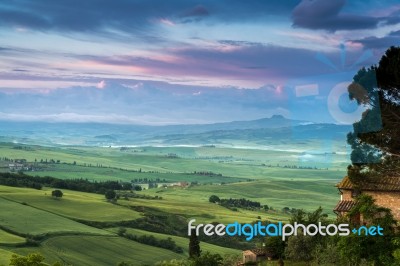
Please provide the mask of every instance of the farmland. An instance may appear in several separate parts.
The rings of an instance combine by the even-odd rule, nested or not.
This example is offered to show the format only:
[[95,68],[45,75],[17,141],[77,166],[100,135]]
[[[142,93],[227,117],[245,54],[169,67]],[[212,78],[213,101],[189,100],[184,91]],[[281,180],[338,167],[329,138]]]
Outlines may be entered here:
[[[30,190],[27,194],[27,190],[22,188],[16,188],[2,187],[1,194],[4,198],[20,203],[29,204],[29,206],[52,213],[56,213],[61,216],[74,219],[93,221],[107,222],[128,220],[132,220],[140,217],[140,214],[134,211],[126,209],[122,207],[112,205],[104,201],[104,196],[96,194],[83,193],[63,190],[64,196],[62,200],[51,197],[51,189],[45,188],[41,190]],[[100,212],[96,210],[102,210]]]
[[[0,224],[2,229],[0,247],[6,259],[12,252],[23,255],[33,252],[38,252],[44,255],[49,263],[57,261],[74,265],[113,265],[122,261],[132,261],[134,265],[153,264],[161,260],[178,259],[188,257],[188,240],[185,236],[187,220],[194,219],[199,223],[210,223],[252,222],[260,219],[275,222],[288,220],[290,215],[285,209],[303,209],[311,211],[320,206],[333,218],[332,210],[338,198],[334,184],[345,174],[343,170],[348,158],[342,153],[302,152],[282,146],[278,149],[255,149],[251,147],[234,148],[205,146],[193,147],[125,147],[47,146],[0,143],[0,171],[8,173],[10,160],[22,160],[31,167],[25,174],[35,176],[50,176],[62,179],[86,179],[92,182],[116,181],[121,182],[158,182],[166,185],[134,192],[135,197],[124,197],[115,202],[106,201],[103,194],[81,192],[63,189],[63,198],[51,197],[52,188],[44,186],[41,190],[17,187],[0,186]],[[116,233],[123,225],[129,233],[138,236],[146,235],[161,239],[171,238],[177,245],[183,248],[182,254],[158,247],[148,245],[121,237]],[[222,198],[244,198],[268,206],[268,210],[239,208],[230,209],[207,201],[212,194]],[[202,249],[214,253],[238,255],[240,250],[202,242]],[[193,183],[189,187],[168,186],[169,182],[181,182]],[[26,238],[35,239],[35,245],[25,244]],[[157,254],[157,256],[142,256],[142,254]],[[165,223],[164,228],[157,223]]]
[[102,234],[108,234],[98,229],[89,227],[65,218],[61,217],[58,215],[47,212],[21,204],[7,200],[3,198],[0,201],[0,206],[1,210],[0,218],[2,222],[2,226],[10,230],[24,235],[28,234],[37,235],[49,233],[58,233],[58,232],[70,234],[75,233]]
[[[188,256],[188,248],[189,242],[188,238],[186,238],[164,234],[150,232],[138,229],[132,229],[132,228],[127,230],[127,233],[130,233],[138,236],[149,235],[153,236],[158,239],[165,239],[169,237],[179,246],[183,247],[184,251],[183,255]],[[206,243],[202,243],[201,247],[203,251],[207,251],[213,253],[225,254],[229,255],[230,254],[234,254],[239,255],[241,251],[237,250],[228,248],[220,247],[210,244]],[[113,228],[111,229],[114,233],[118,231],[118,228]]]
[[[92,221],[101,221],[110,223],[129,219],[133,220],[140,217],[139,213],[129,208],[107,202],[104,198],[94,194],[71,191],[65,191],[63,198],[55,199],[50,196],[48,187],[41,190],[0,186],[1,195],[0,204],[2,211],[0,218],[1,225],[6,231],[0,230],[1,241],[0,250],[7,258],[12,252],[23,255],[33,252],[39,252],[47,258],[47,262],[52,263],[56,261],[61,261],[68,264],[77,265],[113,265],[121,261],[131,261],[142,264],[151,264],[161,260],[177,258],[184,258],[184,255],[178,254],[168,250],[146,245],[117,236],[115,230],[99,229],[77,222],[73,219]],[[205,243],[205,249],[224,254],[238,254],[238,250],[224,248]],[[22,245],[27,235],[31,237],[41,239],[39,246],[29,246]],[[175,237],[178,245],[185,244],[186,250],[188,240],[182,237]],[[143,254],[157,254],[157,257],[142,256]],[[154,233],[140,230],[138,232],[150,234]],[[84,205],[89,201],[91,205]],[[75,213],[70,210],[76,208]],[[85,248],[84,254],[80,251]],[[83,204],[79,207],[79,201]]]
[[[147,264],[152,264],[160,260],[166,260],[176,258],[183,258],[183,256],[167,250],[150,246],[127,240],[123,238],[115,236],[57,236],[44,241],[41,246],[37,248],[27,247],[15,249],[10,249],[21,254],[28,254],[34,252],[38,252],[44,255],[50,263],[57,261],[61,261],[67,265],[103,265],[101,266],[115,265],[122,261],[134,262],[138,265]],[[143,256],[143,254],[156,254],[158,257],[150,256]]]

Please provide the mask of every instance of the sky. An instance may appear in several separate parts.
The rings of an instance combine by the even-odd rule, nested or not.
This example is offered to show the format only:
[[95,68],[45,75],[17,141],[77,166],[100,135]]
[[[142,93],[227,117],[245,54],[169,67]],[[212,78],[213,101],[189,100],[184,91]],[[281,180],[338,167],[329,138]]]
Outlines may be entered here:
[[47,0],[2,0],[0,4],[0,120],[67,122],[90,122],[158,124],[205,123],[238,120],[250,120],[279,114],[292,118],[319,122],[350,123],[360,115],[360,109],[343,97],[346,85],[360,67],[375,64],[389,46],[400,45],[400,5],[397,0],[334,0],[241,1],[237,0],[171,1]]

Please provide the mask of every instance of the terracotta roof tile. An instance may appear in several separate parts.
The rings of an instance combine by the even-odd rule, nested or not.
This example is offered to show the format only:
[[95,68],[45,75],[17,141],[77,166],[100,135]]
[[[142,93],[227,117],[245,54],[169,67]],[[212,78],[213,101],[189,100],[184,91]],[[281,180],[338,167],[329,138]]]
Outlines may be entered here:
[[[380,178],[364,180],[359,183],[357,187],[361,190],[376,191],[400,191],[400,177],[382,177]],[[341,182],[336,185],[339,189],[354,189],[355,185],[351,182],[347,175],[346,177],[343,178]]]
[[356,203],[354,201],[350,200],[342,200],[338,202],[338,203],[334,209],[334,211],[342,212],[346,212],[350,211],[350,210]]

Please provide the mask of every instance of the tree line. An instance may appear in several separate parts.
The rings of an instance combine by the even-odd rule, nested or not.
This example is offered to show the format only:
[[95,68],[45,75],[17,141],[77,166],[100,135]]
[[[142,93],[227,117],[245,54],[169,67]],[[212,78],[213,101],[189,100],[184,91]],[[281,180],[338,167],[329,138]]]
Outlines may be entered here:
[[183,253],[183,248],[179,246],[169,237],[165,239],[158,239],[151,235],[143,235],[139,236],[129,233],[127,233],[125,228],[120,228],[118,231],[118,235],[125,238],[144,244],[162,248],[170,250],[177,253]]
[[238,208],[251,208],[249,209],[256,208],[261,208],[261,203],[256,201],[252,201],[244,198],[237,199],[233,198],[225,199],[221,199],[217,196],[216,195],[212,195],[209,199],[209,202],[213,203],[217,203],[221,205],[222,206],[229,208],[235,207]]
[[132,190],[132,184],[127,182],[125,183],[121,183],[117,181],[108,181],[100,182],[96,181],[92,182],[86,179],[61,179],[53,177],[47,176],[43,177],[37,176],[31,176],[21,173],[9,173],[5,172],[0,174],[0,185],[3,185],[17,187],[25,187],[32,188],[40,190],[43,186],[55,188],[72,190],[77,191],[93,193],[103,194],[107,191],[112,190]]

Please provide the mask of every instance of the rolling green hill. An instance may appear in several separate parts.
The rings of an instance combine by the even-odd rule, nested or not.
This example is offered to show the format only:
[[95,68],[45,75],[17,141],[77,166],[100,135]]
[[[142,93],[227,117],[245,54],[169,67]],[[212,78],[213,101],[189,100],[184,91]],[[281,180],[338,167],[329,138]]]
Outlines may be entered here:
[[[149,235],[153,236],[158,239],[166,239],[170,237],[178,246],[182,247],[184,251],[183,255],[188,256],[188,251],[189,239],[187,238],[158,233],[151,232],[143,230],[137,229],[128,228],[126,232],[137,236]],[[222,255],[229,254],[240,255],[241,253],[239,250],[228,248],[218,246],[204,242],[201,242],[201,250],[205,252],[216,253],[218,253]],[[119,228],[112,228],[111,231],[115,233],[118,232]]]
[[[106,222],[111,224],[127,220],[133,220],[143,216],[139,213],[125,206],[132,204],[136,206],[141,202],[145,206],[153,208],[155,200],[132,199],[128,201],[120,200],[118,205],[105,201],[102,195],[64,190],[64,195],[60,200],[50,197],[51,189],[36,190],[27,188],[19,188],[4,186],[0,186],[0,226],[8,231],[0,230],[0,263],[8,263],[9,258],[13,252],[17,254],[24,255],[37,251],[46,257],[46,262],[51,263],[58,261],[73,265],[115,265],[122,261],[130,261],[136,265],[151,264],[161,260],[165,260],[185,258],[187,253],[178,254],[168,250],[143,244],[117,236],[113,230],[98,229],[72,220],[77,219],[88,221]],[[204,249],[223,254],[238,254],[238,250],[230,249],[204,243]],[[158,237],[171,237],[186,250],[187,246],[187,239],[179,237],[147,232]],[[25,241],[25,235],[35,238],[40,235],[39,246],[21,246]],[[165,207],[162,211],[171,211],[169,215],[180,214],[180,211],[172,211]],[[207,204],[199,203],[195,208],[210,206]],[[141,230],[129,228],[139,234]],[[177,201],[169,203],[179,205]],[[219,207],[223,211],[227,211]]]
[[0,198],[0,210],[1,208],[0,216],[1,226],[11,231],[26,235],[27,234],[35,235],[48,234],[78,234],[80,233],[100,235],[110,235],[107,232],[91,227],[79,223],[55,214],[34,208],[23,204]]
[[142,244],[119,237],[113,236],[57,236],[44,241],[40,247],[11,248],[10,250],[20,254],[25,255],[34,252],[39,252],[46,258],[46,262],[51,263],[59,261],[69,265],[89,266],[96,265],[103,266],[115,265],[122,261],[128,261],[134,263],[134,265],[153,264],[160,260],[168,260],[176,258],[185,258],[183,256],[168,250]]
[[[121,197],[116,203],[107,202],[103,195],[62,189],[64,196],[58,200],[50,196],[53,188],[45,187],[41,190],[16,187],[0,186],[0,227],[6,231],[0,231],[0,257],[8,258],[12,252],[23,255],[32,252],[40,252],[47,258],[47,262],[61,261],[73,265],[114,265],[122,260],[131,261],[136,265],[147,264],[151,265],[158,261],[187,257],[187,240],[184,236],[188,219],[196,219],[198,223],[219,222],[223,223],[242,222],[251,222],[256,220],[287,221],[291,215],[280,210],[285,207],[309,210],[314,210],[320,206],[333,217],[332,210],[338,199],[337,190],[333,185],[344,176],[347,159],[342,147],[336,145],[338,152],[325,153],[318,142],[311,141],[294,146],[288,143],[278,143],[270,148],[259,149],[251,145],[238,148],[208,146],[200,147],[98,147],[62,146],[54,147],[5,143],[0,143],[0,154],[7,155],[0,158],[0,171],[7,172],[9,159],[26,159],[28,164],[36,165],[34,171],[23,171],[27,175],[49,176],[65,179],[83,178],[92,181],[104,181],[109,180],[129,182],[133,180],[154,180],[170,182],[182,181],[195,182],[190,187],[180,187],[156,188],[135,192],[138,197],[128,198]],[[126,227],[129,233],[139,235],[148,234],[160,239],[171,238],[185,250],[183,254],[143,244],[117,236],[114,232],[120,227]],[[267,211],[260,209],[230,209],[207,201],[213,193],[221,198],[244,198],[270,206],[274,209]],[[240,251],[210,244],[202,241],[203,250],[225,254],[240,254]],[[25,241],[25,236],[36,239],[38,246],[21,246]]]
[[113,205],[106,201],[103,195],[73,191],[63,190],[64,196],[60,199],[56,199],[50,196],[53,189],[45,188],[38,190],[0,186],[0,192],[2,197],[8,199],[34,207],[38,209],[57,214],[57,215],[75,219],[90,221],[113,222],[128,220],[133,220],[141,217],[140,213],[119,206]]

